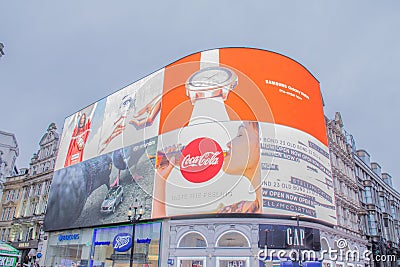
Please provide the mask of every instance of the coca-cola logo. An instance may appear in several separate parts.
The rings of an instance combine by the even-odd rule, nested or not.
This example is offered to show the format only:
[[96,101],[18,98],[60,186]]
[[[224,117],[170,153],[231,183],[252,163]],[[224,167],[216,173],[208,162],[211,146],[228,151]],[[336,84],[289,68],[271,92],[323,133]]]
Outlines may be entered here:
[[220,146],[217,142],[212,139],[208,138],[198,138],[189,143],[182,151],[182,155],[180,165],[180,170],[184,178],[191,182],[196,183],[202,183],[207,181],[213,178],[220,170],[222,166],[224,160],[224,156],[222,150]]

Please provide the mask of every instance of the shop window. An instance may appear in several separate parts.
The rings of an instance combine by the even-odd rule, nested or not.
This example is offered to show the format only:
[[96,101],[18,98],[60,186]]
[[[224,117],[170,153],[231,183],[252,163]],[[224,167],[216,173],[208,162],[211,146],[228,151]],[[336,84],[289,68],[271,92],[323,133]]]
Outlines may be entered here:
[[192,258],[179,258],[178,261],[178,266],[181,267],[203,267],[207,266],[205,264],[206,261],[204,257],[196,257]]
[[190,248],[203,247],[207,247],[207,243],[205,239],[200,233],[195,232],[192,232],[185,234],[180,240],[178,243],[179,244],[178,247],[183,248]]
[[217,246],[220,247],[250,247],[250,245],[249,241],[246,236],[245,236],[241,233],[237,231],[230,231],[223,234],[218,238],[217,242]]
[[[93,252],[91,259],[93,260],[92,267],[125,267],[129,265],[130,257],[130,248],[126,249],[115,250],[114,244],[118,244],[122,247],[126,247],[127,243],[121,240],[129,240],[132,232],[132,228],[131,224],[126,226],[99,228],[95,229],[93,233]],[[135,225],[134,249],[132,267],[141,267],[145,266],[158,267],[160,247],[161,222],[154,222],[152,223],[141,223]]]

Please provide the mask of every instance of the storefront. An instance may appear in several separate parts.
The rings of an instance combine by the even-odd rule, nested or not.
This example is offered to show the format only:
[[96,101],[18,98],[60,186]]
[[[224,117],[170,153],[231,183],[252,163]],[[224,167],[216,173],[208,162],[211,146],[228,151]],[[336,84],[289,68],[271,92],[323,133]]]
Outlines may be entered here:
[[49,237],[48,247],[46,254],[45,266],[60,267],[83,266],[87,266],[90,258],[91,245],[92,243],[93,229],[81,229],[79,230],[75,230],[59,232],[52,232]]
[[285,225],[263,224],[259,224],[259,248],[264,250],[260,257],[264,260],[260,260],[260,266],[274,266],[278,265],[287,267],[298,266],[300,262],[304,266],[308,266],[321,267],[322,265],[318,260],[319,256],[319,252],[321,249],[320,230],[308,227],[302,227],[295,225]]
[[20,255],[20,251],[9,245],[5,243],[0,241],[0,267],[15,267],[19,259]]
[[221,267],[260,267],[295,266],[299,264],[294,260],[296,256],[290,254],[299,250],[306,251],[307,258],[302,259],[302,266],[321,266],[321,262],[317,261],[320,255],[320,231],[312,226],[318,225],[304,222],[300,228],[292,221],[263,219],[257,218],[205,218],[193,220],[172,220],[164,222],[163,229],[168,230],[169,246],[163,250],[163,261],[169,264],[162,266],[196,267],[216,266]]
[[[132,225],[125,225],[123,226],[98,228],[94,229],[90,267],[118,267],[129,266],[130,262],[132,241]],[[149,223],[144,223],[136,224],[134,240],[133,267],[141,266],[154,267],[159,267],[159,261],[160,240],[161,232],[161,222],[153,222]]]

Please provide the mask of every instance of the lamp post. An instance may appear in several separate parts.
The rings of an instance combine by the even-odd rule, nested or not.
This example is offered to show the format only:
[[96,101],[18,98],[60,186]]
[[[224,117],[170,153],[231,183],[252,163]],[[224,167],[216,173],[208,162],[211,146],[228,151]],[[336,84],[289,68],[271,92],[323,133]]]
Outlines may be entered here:
[[[0,43],[0,58],[5,54],[3,50],[4,46],[3,43]],[[1,165],[1,161],[0,163]]]
[[[135,226],[136,224],[141,218],[144,213],[144,210],[142,205],[139,206],[139,203],[137,199],[136,198],[132,206],[130,206],[128,212],[128,219],[129,221],[132,225],[132,241],[130,257],[130,265],[128,266],[132,267],[134,258],[133,256],[134,252],[135,231]],[[133,212],[132,210],[133,207]]]
[[[301,247],[301,243],[299,239],[298,242],[298,246],[299,262],[299,267],[302,267],[302,262]],[[299,218],[300,220],[300,215],[296,215],[297,225],[297,235],[299,236],[298,240],[300,237],[300,223]]]

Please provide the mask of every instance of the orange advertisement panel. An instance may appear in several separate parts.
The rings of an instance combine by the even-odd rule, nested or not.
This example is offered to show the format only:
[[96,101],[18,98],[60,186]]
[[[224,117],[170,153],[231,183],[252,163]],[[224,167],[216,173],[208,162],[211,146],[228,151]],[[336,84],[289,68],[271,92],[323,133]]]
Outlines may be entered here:
[[[327,146],[327,141],[323,110],[322,98],[320,92],[319,83],[305,67],[292,59],[276,53],[257,49],[239,48],[223,48],[216,50],[212,50],[194,54],[177,61],[166,67],[165,72],[163,103],[160,124],[160,133],[167,132],[187,125],[194,107],[186,93],[185,85],[190,76],[196,71],[209,66],[224,66],[235,71],[239,81],[236,87],[230,92],[225,104],[230,120],[251,120],[263,122],[271,122],[292,127],[311,134]],[[203,56],[210,53],[211,57]]]

